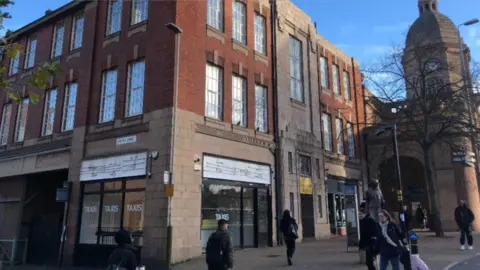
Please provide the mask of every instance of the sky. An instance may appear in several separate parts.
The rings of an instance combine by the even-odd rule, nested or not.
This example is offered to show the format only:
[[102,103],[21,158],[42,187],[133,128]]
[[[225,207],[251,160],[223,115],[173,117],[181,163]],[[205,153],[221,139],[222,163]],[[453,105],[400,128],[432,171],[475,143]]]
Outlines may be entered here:
[[[310,15],[317,24],[317,31],[331,42],[360,61],[361,66],[367,67],[379,60],[389,52],[393,46],[400,46],[404,44],[405,39],[408,28],[418,16],[417,0],[291,0]],[[4,21],[5,28],[15,30],[42,16],[47,9],[55,9],[71,1],[69,0],[15,0],[15,5],[7,9],[14,18]],[[439,0],[438,4],[440,12],[450,17],[456,25],[476,17],[480,18],[480,0]],[[474,59],[480,62],[480,24],[462,28],[462,35],[466,43],[470,48]]]

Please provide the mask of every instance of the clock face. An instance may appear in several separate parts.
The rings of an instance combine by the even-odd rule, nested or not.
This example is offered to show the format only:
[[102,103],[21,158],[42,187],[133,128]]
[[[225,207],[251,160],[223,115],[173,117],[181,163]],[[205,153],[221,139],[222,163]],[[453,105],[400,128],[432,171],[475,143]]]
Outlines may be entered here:
[[434,72],[439,70],[441,66],[441,65],[440,61],[436,59],[432,59],[426,63],[426,67],[425,67],[427,72]]

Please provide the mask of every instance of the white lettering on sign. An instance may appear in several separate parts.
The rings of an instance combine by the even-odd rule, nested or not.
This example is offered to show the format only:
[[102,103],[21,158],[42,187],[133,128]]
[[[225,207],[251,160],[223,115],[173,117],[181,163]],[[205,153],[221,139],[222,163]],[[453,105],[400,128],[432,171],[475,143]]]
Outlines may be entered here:
[[104,208],[105,208],[105,212],[118,212],[119,210],[119,206],[117,205],[105,205]]
[[137,139],[137,137],[135,134],[134,136],[130,136],[118,138],[116,140],[116,145],[121,145],[126,144],[135,143]]
[[84,212],[87,213],[96,213],[97,211],[97,206],[85,206],[84,208]]
[[214,214],[216,215],[216,219],[219,220],[223,219],[224,220],[229,220],[229,214]]
[[128,204],[130,205],[127,205],[127,210],[131,212],[141,212],[143,210],[143,206],[142,204],[138,204],[132,205]]

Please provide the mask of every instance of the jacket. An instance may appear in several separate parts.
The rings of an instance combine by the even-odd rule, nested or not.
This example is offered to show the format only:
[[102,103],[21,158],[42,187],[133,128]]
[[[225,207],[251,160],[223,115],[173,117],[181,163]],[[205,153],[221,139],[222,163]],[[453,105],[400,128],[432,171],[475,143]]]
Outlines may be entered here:
[[463,206],[458,206],[455,210],[455,220],[457,224],[460,229],[465,229],[471,226],[475,218],[474,214],[473,213],[470,208],[469,208],[465,205],[461,205]]
[[135,270],[138,265],[136,256],[134,252],[137,251],[137,248],[130,244],[122,244],[118,246],[117,246],[111,254],[108,260],[108,264],[111,265],[116,265],[120,267],[125,268],[128,270]]
[[400,255],[402,246],[403,245],[402,236],[403,235],[402,231],[397,224],[390,222],[387,226],[387,234],[392,241],[396,244],[396,247],[390,244],[383,235],[381,226],[379,224],[377,227],[377,249],[380,255],[389,258],[396,257]]
[[295,219],[293,218],[288,219],[284,219],[282,218],[280,225],[280,230],[283,234],[285,239],[290,240],[295,238],[289,234],[289,228],[292,223],[297,231],[298,230],[298,226]]
[[[229,269],[233,268],[234,258],[233,244],[231,236],[229,232],[225,230],[217,230],[217,231],[211,234],[210,237],[208,241],[217,243],[217,242],[221,244],[222,254],[221,262],[219,263],[222,265],[216,265],[219,267],[226,267],[224,268]],[[212,255],[207,253],[209,252],[207,250],[206,259],[207,264],[212,264],[209,259]]]
[[370,214],[367,214],[364,218],[360,220],[360,238],[359,245],[360,249],[364,249],[370,247],[374,247],[376,241],[378,226],[374,219],[372,218]]

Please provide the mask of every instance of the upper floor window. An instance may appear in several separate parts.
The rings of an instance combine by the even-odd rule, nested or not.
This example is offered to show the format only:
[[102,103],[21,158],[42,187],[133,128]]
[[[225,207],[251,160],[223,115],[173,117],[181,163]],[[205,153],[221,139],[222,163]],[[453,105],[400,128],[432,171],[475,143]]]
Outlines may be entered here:
[[80,48],[82,45],[83,34],[84,22],[84,16],[82,11],[81,13],[77,13],[74,17],[72,28],[72,35],[71,46],[70,50],[74,50]]
[[53,131],[54,123],[57,93],[57,89],[55,88],[46,92],[45,99],[45,104],[43,117],[42,126],[42,136],[52,135]]
[[260,85],[256,85],[255,88],[255,129],[261,132],[267,132],[268,128],[268,121],[267,98],[267,88],[264,87]]
[[63,48],[64,32],[64,22],[60,22],[55,25],[52,47],[51,57],[54,58],[60,56],[62,53]]
[[294,37],[290,37],[289,47],[290,69],[290,83],[291,97],[295,100],[303,102],[304,101],[303,92],[303,86],[302,65],[303,67],[302,58],[302,45],[300,41]]
[[332,131],[331,118],[329,114],[327,113],[323,113],[322,116],[322,120],[324,139],[324,146],[325,150],[332,152],[333,148]]
[[110,0],[108,4],[108,9],[107,26],[106,35],[110,35],[119,32],[121,28],[122,10],[122,4],[123,0]]
[[337,143],[337,153],[340,154],[344,154],[344,145],[343,126],[343,122],[341,119],[337,118],[336,119],[336,125]]
[[224,4],[223,0],[208,0],[208,6],[207,23],[212,27],[217,29],[218,30],[223,31],[223,25],[224,17],[223,19],[224,8]]
[[104,72],[102,76],[102,89],[100,110],[99,121],[101,123],[112,121],[114,120],[115,112],[115,104],[117,84],[117,70],[110,70]]
[[129,117],[142,114],[143,113],[144,91],[145,64],[143,60],[129,64],[128,76],[127,97],[125,117]]
[[233,75],[232,78],[232,123],[236,125],[242,126],[246,126],[246,95],[247,83],[246,79],[238,76]]
[[4,104],[3,109],[0,127],[0,144],[2,145],[6,145],[8,141],[9,130],[9,126],[11,117],[12,104]]
[[333,90],[334,94],[338,95],[339,97],[340,93],[339,78],[339,69],[338,65],[332,65],[333,85]]
[[31,36],[28,40],[25,57],[25,62],[24,66],[26,69],[31,68],[34,66],[35,60],[35,56],[37,40],[35,36]]
[[352,123],[347,123],[346,130],[347,128],[347,132],[348,150],[348,155],[350,158],[354,158],[355,156],[355,141],[353,129]]
[[266,55],[266,24],[265,17],[264,17],[259,14],[255,13],[255,50],[260,53],[264,55]]
[[345,94],[345,100],[351,100],[350,80],[349,73],[350,72],[344,71],[343,72],[343,83]]
[[233,3],[233,38],[238,41],[244,44],[246,44],[246,5],[238,0],[234,0]]
[[14,57],[10,59],[9,68],[9,75],[12,75],[17,73],[19,68],[20,53],[21,52],[17,51]]
[[320,57],[320,66],[321,86],[324,88],[328,88],[329,86],[329,82],[328,65],[327,58],[325,57]]
[[28,108],[29,102],[29,98],[24,98],[18,105],[17,117],[16,121],[15,132],[15,136],[14,138],[15,142],[19,142],[24,140],[26,122],[27,120]]
[[135,25],[136,24],[144,21],[147,20],[148,16],[148,0],[133,0],[132,5],[132,10],[131,25]]
[[300,174],[303,175],[308,176],[312,176],[312,172],[311,159],[309,156],[301,155],[299,155],[299,164]]
[[222,107],[223,85],[223,70],[219,67],[207,63],[206,68],[206,90],[205,96],[205,116],[217,119],[221,119],[222,115]]
[[78,83],[74,82],[75,83],[70,83],[66,85],[65,93],[64,98],[63,114],[62,125],[62,131],[65,131],[72,130],[74,126],[75,110],[76,100],[78,87]]

